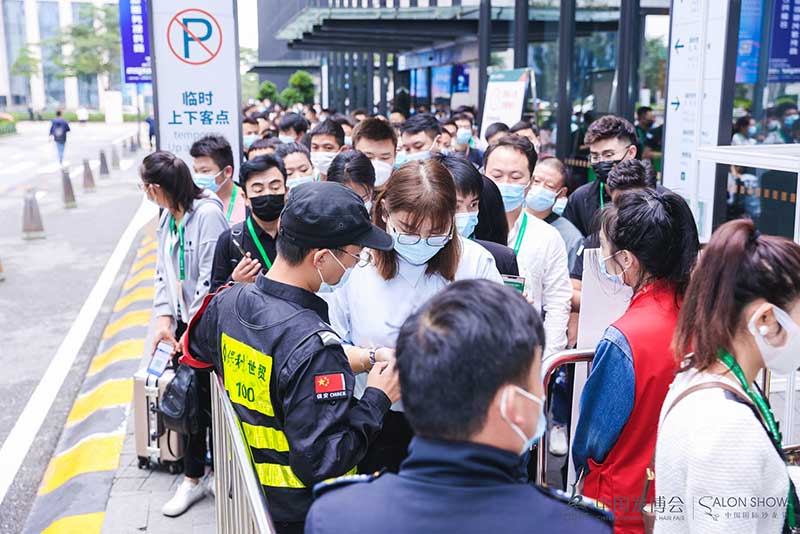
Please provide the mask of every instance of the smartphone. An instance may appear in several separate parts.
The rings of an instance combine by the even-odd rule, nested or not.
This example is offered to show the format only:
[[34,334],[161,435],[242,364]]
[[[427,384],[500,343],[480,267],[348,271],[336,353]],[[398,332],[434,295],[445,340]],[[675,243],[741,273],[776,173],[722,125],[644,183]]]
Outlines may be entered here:
[[157,344],[156,349],[151,358],[147,369],[147,373],[160,377],[168,365],[172,358],[172,354],[174,347],[169,343],[162,341]]
[[243,258],[244,257],[246,256],[246,253],[241,244],[234,238],[232,238],[232,241],[239,251]]
[[502,275],[502,277],[504,284],[515,289],[520,292],[524,292],[525,286],[525,278],[517,276],[509,275]]

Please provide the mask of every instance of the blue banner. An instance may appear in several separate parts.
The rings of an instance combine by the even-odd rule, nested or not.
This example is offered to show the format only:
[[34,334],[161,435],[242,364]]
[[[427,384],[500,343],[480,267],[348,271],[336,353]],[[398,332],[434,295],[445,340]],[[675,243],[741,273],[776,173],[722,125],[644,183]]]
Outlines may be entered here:
[[775,7],[772,28],[769,69],[769,82],[793,82],[800,81],[800,0],[775,0]]
[[135,84],[140,83],[151,83],[152,75],[147,10],[147,0],[119,0],[119,13],[122,54],[124,66],[125,83]]
[[742,0],[738,44],[736,71],[735,83],[753,84],[757,83],[761,43],[761,32],[763,13],[762,0]]

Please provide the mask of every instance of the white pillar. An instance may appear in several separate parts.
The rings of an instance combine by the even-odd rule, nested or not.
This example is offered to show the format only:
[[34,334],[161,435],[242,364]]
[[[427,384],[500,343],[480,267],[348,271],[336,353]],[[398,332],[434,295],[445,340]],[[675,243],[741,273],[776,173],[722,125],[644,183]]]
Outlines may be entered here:
[[37,111],[43,109],[46,103],[46,99],[42,69],[42,54],[41,49],[36,43],[40,43],[40,36],[38,20],[38,11],[37,0],[24,0],[24,7],[26,31],[27,44],[32,55],[39,63],[39,67],[38,72],[32,75],[30,79],[31,99],[31,105],[33,109]]
[[7,61],[7,53],[5,36],[4,11],[2,7],[2,2],[0,2],[0,96],[5,96],[8,107],[12,105],[11,99],[10,80],[10,66]]
[[[70,109],[75,109],[79,106],[78,81],[76,77],[64,78],[65,88],[65,98],[64,107]],[[59,0],[59,19],[61,28],[65,28],[73,24],[71,0]],[[71,46],[65,46],[62,51],[65,57],[72,53]]]

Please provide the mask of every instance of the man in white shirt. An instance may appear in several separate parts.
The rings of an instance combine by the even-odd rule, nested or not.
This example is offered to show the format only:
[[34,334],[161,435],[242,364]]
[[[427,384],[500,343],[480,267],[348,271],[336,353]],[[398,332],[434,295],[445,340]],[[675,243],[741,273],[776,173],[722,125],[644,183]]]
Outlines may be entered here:
[[533,172],[537,158],[533,146],[527,138],[516,136],[506,136],[498,141],[487,150],[484,161],[486,175],[496,183],[502,195],[509,227],[508,244],[517,254],[520,275],[524,277],[527,295],[534,305],[543,312],[546,339],[545,358],[566,348],[572,289],[569,277],[566,246],[558,230],[525,209],[525,198],[531,187]]

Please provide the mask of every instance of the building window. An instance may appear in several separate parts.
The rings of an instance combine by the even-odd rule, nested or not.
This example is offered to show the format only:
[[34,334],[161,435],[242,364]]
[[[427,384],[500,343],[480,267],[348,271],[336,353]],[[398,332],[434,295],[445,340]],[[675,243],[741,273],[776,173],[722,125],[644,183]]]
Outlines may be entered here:
[[[55,107],[62,106],[65,101],[65,92],[64,79],[58,76],[60,71],[53,61],[53,56],[61,53],[57,46],[42,44],[42,67],[45,90],[46,105]],[[60,30],[58,1],[40,1],[38,3],[38,16],[40,36],[42,43],[58,35]]]
[[[19,56],[20,50],[24,48],[27,43],[24,12],[24,0],[5,0],[2,4],[3,10],[6,40],[7,62],[9,70]],[[13,105],[22,105],[29,101],[29,82],[24,76],[10,76],[10,92]]]

